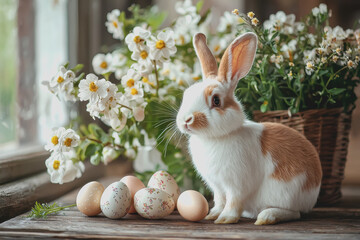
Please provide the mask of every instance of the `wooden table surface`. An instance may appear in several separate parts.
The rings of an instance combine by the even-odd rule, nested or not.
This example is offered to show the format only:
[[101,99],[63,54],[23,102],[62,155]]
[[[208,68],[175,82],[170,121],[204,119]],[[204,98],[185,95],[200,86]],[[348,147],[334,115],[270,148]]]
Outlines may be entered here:
[[[216,225],[211,221],[189,222],[183,219],[175,212],[164,219],[158,220],[148,220],[136,215],[129,215],[119,220],[112,220],[100,215],[93,217],[87,217],[82,214],[74,207],[46,219],[28,219],[21,215],[0,224],[0,239],[11,239],[16,238],[33,239],[37,238],[54,239],[122,239],[181,239],[185,238],[204,239],[307,239],[360,239],[360,186],[356,187],[343,187],[343,201],[335,206],[316,208],[309,214],[303,215],[301,220],[268,226],[254,226],[254,220],[242,219],[238,224]],[[78,189],[57,200],[61,205],[74,203]],[[111,178],[99,180],[106,186],[117,179]]]

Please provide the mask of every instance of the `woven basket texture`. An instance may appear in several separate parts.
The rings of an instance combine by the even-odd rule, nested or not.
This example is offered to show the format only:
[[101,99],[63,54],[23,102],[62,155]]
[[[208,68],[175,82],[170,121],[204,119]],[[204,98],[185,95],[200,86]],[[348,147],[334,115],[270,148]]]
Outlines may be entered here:
[[274,111],[263,113],[259,111],[254,111],[253,114],[254,121],[259,122],[275,122],[284,124],[302,133],[315,147],[319,154],[321,162],[323,174],[321,189],[318,199],[318,205],[330,205],[338,202],[341,198],[341,184],[344,177],[344,173],[349,139],[349,133],[351,125],[351,113],[344,113],[343,108],[336,108],[332,109],[317,109],[304,111],[294,114],[290,117],[287,110]]

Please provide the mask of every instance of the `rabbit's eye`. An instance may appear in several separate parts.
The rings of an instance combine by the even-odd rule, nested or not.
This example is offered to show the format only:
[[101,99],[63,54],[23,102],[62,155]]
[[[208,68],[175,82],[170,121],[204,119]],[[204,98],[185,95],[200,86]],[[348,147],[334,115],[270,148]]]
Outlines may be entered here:
[[222,104],[221,103],[220,99],[218,95],[214,95],[212,99],[212,106],[214,107],[218,107]]

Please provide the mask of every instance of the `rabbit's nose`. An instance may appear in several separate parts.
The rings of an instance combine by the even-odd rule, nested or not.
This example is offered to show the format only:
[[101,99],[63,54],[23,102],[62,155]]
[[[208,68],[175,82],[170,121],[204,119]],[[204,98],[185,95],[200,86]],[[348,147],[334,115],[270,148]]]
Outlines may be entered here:
[[185,121],[186,124],[191,125],[192,124],[194,120],[194,116],[192,114],[188,116],[187,117]]

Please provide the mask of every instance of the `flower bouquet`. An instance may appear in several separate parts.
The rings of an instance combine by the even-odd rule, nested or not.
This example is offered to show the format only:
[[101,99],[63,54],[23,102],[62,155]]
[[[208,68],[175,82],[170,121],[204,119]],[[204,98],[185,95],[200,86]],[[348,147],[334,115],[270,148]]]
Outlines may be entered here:
[[267,121],[280,122],[289,126],[304,134],[315,146],[320,156],[323,172],[322,186],[318,202],[328,204],[338,201],[341,196],[341,182],[343,178],[347,152],[348,138],[351,122],[351,113],[355,106],[354,103],[357,98],[354,90],[359,82],[360,72],[360,29],[354,30],[350,29],[344,30],[339,26],[332,28],[327,23],[332,14],[324,3],[313,9],[310,14],[304,17],[302,21],[296,22],[293,14],[287,15],[281,11],[273,15],[261,25],[252,12],[243,17],[244,21],[243,28],[255,32],[259,38],[259,44],[255,63],[250,74],[238,84],[237,94],[252,115],[255,121]]

